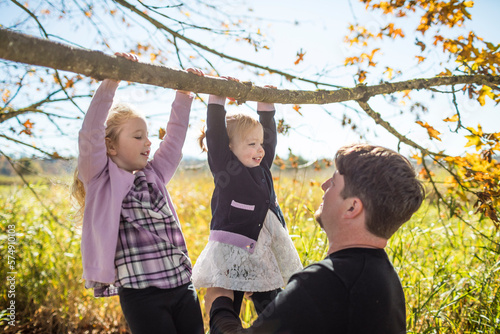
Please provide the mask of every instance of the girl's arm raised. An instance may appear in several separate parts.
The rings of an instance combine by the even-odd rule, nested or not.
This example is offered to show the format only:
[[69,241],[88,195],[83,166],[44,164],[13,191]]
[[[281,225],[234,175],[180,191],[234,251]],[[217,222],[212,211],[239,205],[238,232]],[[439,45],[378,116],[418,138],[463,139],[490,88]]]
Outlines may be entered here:
[[263,127],[264,133],[264,145],[265,155],[263,161],[269,168],[271,167],[275,157],[275,152],[277,144],[277,132],[275,120],[274,121],[275,109],[274,104],[270,103],[265,103],[259,102],[257,106],[257,111],[259,115],[259,120]]
[[105,79],[101,84],[95,93],[85,117],[80,131],[78,140],[79,148],[78,167],[80,179],[86,184],[103,170],[107,162],[107,158],[105,140],[105,122],[112,104],[115,93],[119,83],[120,82],[108,79]]
[[[230,158],[229,139],[226,127],[226,111],[224,107],[225,105],[226,97],[214,95],[210,95],[207,111],[207,118],[206,122],[207,126],[206,134],[206,138],[208,153],[208,163],[213,174],[230,168],[227,164]],[[238,79],[228,76],[223,76],[222,79],[239,82]],[[230,101],[235,101],[231,97]]]
[[210,95],[207,111],[206,130],[206,139],[208,154],[208,161],[212,174],[227,169],[227,162],[230,158],[229,139],[226,128],[226,111],[224,107],[226,97]]
[[166,129],[166,133],[160,144],[159,149],[155,152],[153,160],[151,163],[157,174],[163,178],[163,183],[167,184],[174,174],[179,164],[182,157],[182,147],[183,147],[189,122],[189,117],[193,96],[184,94],[180,92],[176,92],[176,96],[172,106],[170,117]]
[[[152,164],[158,175],[162,176],[164,185],[168,183],[174,174],[179,164],[182,157],[182,148],[184,144],[187,130],[189,123],[189,117],[192,103],[194,96],[191,92],[180,90],[176,92],[176,96],[172,106],[171,114],[167,126],[165,136],[160,144],[159,148],[155,154]],[[204,77],[204,73],[198,69],[190,68],[186,71]]]

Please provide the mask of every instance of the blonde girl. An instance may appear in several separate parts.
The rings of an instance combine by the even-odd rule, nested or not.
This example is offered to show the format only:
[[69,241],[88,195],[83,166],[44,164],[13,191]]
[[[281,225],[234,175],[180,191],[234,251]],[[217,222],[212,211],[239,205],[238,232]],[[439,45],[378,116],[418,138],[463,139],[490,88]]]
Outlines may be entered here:
[[[261,312],[286,284],[292,274],[302,269],[301,262],[287,231],[283,215],[277,201],[270,169],[273,163],[277,141],[276,125],[274,119],[275,110],[273,104],[265,103],[257,103],[258,121],[249,116],[241,114],[227,116],[224,107],[226,97],[210,95],[207,113],[206,141],[208,150],[208,162],[214,178],[215,187],[211,201],[212,217],[208,244],[198,258],[193,269],[193,282],[196,288],[222,288],[234,291],[234,311],[239,314],[244,292],[250,292],[257,314]],[[205,137],[203,133],[201,140]]]
[[[189,115],[193,97],[191,92],[177,91],[164,138],[152,160],[148,161],[151,150],[146,121],[142,115],[125,105],[112,106],[115,93],[119,82],[107,79],[101,83],[92,100],[79,133],[79,156],[73,196],[79,199],[83,209],[83,220],[81,248],[83,265],[83,276],[86,288],[93,288],[96,297],[119,295],[121,306],[132,333],[203,333],[203,322],[196,292],[191,282],[191,264],[177,215],[168,192],[165,187],[172,177],[179,163],[189,121]],[[119,53],[115,55],[137,62],[137,56]],[[187,71],[203,76],[201,71],[193,69]]]

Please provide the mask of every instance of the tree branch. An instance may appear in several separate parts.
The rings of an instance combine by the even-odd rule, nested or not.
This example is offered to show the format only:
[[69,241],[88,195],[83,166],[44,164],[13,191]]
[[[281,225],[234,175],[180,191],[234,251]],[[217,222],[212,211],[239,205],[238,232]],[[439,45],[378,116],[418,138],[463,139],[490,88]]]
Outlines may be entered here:
[[61,159],[67,160],[69,159],[61,157],[55,153],[50,153],[46,151],[34,146],[15,139],[11,137],[7,136],[3,134],[0,134],[0,137],[13,142],[30,148],[38,151],[48,156],[48,157],[56,159],[56,158]]
[[413,141],[402,135],[395,129],[386,121],[381,118],[380,114],[376,112],[371,108],[367,102],[363,101],[357,101],[360,106],[365,112],[369,116],[376,122],[376,124],[380,125],[384,128],[390,133],[394,136],[399,139],[399,141],[404,143],[421,151],[424,155],[441,156],[445,156],[445,155],[432,152],[423,147],[419,145]]
[[188,90],[199,93],[211,94],[232,97],[242,101],[249,101],[269,102],[285,104],[323,104],[357,100],[365,101],[373,96],[393,93],[408,90],[415,90],[428,89],[435,86],[467,84],[494,85],[500,85],[500,77],[488,75],[468,75],[437,77],[426,79],[417,79],[399,82],[334,90],[305,91],[301,90],[281,90],[256,86],[249,82],[236,82],[213,77],[200,77],[182,70],[170,68],[163,66],[130,61],[123,58],[105,54],[101,52],[82,49],[47,40],[37,38],[5,29],[0,29],[0,58],[13,61],[77,73],[99,79],[105,78],[135,82],[173,89]]
[[182,40],[189,44],[197,47],[220,57],[226,59],[240,63],[244,65],[260,69],[283,76],[289,80],[299,80],[305,82],[311,83],[317,86],[319,85],[339,88],[338,85],[323,83],[303,78],[286,73],[276,69],[271,68],[224,54],[208,47],[181,34],[169,28],[151,17],[142,11],[139,10],[134,6],[123,0],[114,0],[115,2],[132,11],[136,14],[145,19],[155,26],[156,28],[167,31],[169,33],[173,36]]

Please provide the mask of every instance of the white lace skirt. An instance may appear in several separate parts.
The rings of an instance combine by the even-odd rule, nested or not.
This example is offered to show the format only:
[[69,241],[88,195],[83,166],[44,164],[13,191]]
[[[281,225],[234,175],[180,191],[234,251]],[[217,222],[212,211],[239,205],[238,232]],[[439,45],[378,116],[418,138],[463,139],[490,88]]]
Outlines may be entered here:
[[219,287],[234,291],[257,292],[271,291],[285,286],[292,274],[302,269],[302,265],[299,256],[287,231],[281,224],[275,214],[269,210],[258,238],[255,249],[252,254],[236,246],[215,241],[209,241],[197,260],[193,268],[192,279],[194,286],[198,289],[202,287]]

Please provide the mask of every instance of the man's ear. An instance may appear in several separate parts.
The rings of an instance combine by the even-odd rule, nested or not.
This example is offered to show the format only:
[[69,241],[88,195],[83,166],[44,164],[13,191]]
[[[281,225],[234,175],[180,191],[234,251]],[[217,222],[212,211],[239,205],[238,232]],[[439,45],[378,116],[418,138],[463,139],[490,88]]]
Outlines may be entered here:
[[360,199],[356,197],[353,197],[348,199],[348,204],[346,209],[344,213],[344,217],[350,219],[354,218],[360,214],[363,210],[363,205]]
[[117,154],[116,149],[116,145],[112,142],[110,138],[105,138],[106,150],[108,155],[113,156]]

